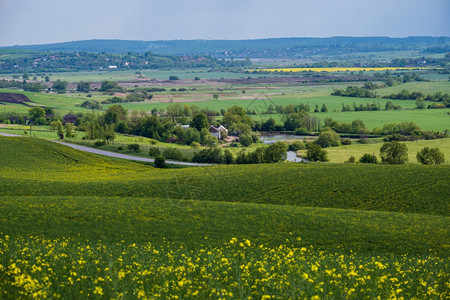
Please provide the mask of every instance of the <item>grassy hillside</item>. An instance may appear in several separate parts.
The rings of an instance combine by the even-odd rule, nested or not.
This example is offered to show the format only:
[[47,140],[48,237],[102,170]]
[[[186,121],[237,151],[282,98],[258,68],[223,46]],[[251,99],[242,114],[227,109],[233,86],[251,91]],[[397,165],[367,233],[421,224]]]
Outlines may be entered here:
[[76,298],[228,298],[332,298],[421,297],[447,298],[449,209],[448,198],[449,166],[380,166],[317,164],[296,165],[287,163],[269,165],[225,166],[171,170],[161,170],[135,163],[108,159],[91,154],[82,153],[55,143],[32,138],[0,138],[0,297],[5,299],[61,297]]
[[424,213],[439,215],[448,215],[446,196],[448,192],[449,165],[437,166],[406,165],[394,166],[384,165],[296,164],[237,165],[173,170],[160,170],[133,163],[113,161],[108,159],[79,152],[60,145],[41,140],[29,138],[10,138],[0,137],[0,155],[2,162],[0,196],[52,196],[143,197],[166,198],[184,200],[200,200],[319,207]]

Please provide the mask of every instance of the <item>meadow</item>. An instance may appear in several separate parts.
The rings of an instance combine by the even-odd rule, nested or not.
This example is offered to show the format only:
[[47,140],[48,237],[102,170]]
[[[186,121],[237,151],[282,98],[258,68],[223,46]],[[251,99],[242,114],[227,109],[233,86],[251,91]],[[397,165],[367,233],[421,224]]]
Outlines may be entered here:
[[289,164],[201,167],[172,170],[162,170],[131,162],[110,159],[74,150],[48,141],[32,138],[0,138],[0,282],[2,298],[182,298],[314,298],[350,298],[401,297],[448,298],[448,228],[449,224],[448,195],[449,166],[426,166],[414,165],[392,166],[372,166],[333,164]]

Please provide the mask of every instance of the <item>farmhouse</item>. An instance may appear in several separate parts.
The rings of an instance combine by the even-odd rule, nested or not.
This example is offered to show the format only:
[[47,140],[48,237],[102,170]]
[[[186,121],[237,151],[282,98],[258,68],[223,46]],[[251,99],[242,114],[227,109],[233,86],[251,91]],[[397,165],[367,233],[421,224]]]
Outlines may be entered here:
[[20,118],[22,117],[16,116],[13,116],[9,117],[9,122],[12,124],[28,124],[28,120],[26,116],[23,116],[21,120]]
[[64,115],[63,118],[63,124],[70,123],[75,124],[76,120],[77,122],[78,117],[74,114],[69,113],[69,114]]
[[215,136],[219,139],[225,138],[228,134],[228,130],[222,125],[218,126],[220,127],[216,127],[212,125],[209,128],[209,133],[210,131],[211,135]]

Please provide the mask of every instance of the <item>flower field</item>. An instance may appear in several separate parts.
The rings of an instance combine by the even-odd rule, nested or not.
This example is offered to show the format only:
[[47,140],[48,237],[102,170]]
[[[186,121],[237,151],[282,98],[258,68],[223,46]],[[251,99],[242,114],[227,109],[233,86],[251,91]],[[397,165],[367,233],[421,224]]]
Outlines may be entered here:
[[150,298],[277,299],[283,298],[320,299],[424,298],[431,299],[449,298],[449,231],[450,223],[448,204],[450,165],[424,166],[419,165],[375,166],[332,164],[288,164],[225,166],[160,170],[141,164],[110,159],[77,151],[57,144],[38,139],[0,137],[0,298],[12,299],[51,298],[83,299],[87,298],[118,299]]
[[411,257],[405,256],[393,257],[388,255],[370,256],[353,253],[344,254],[315,250],[311,247],[297,247],[282,245],[278,247],[268,247],[264,245],[254,245],[249,239],[241,240],[234,238],[218,247],[201,247],[195,250],[188,250],[182,247],[175,247],[168,242],[160,246],[149,243],[140,245],[121,242],[109,244],[68,239],[51,240],[34,237],[12,239],[7,236],[0,238],[0,288],[2,298],[118,298],[129,298],[148,299],[153,298],[176,299],[184,298],[203,299],[268,299],[291,298],[318,299],[331,298],[366,299],[381,298],[449,298],[448,262],[442,258],[424,255]]
[[384,71],[388,70],[393,71],[400,70],[398,71],[405,70],[425,70],[430,68],[398,67],[327,67],[320,67],[314,68],[283,68],[259,69],[251,70],[249,71],[272,72],[329,72],[348,72],[371,71]]

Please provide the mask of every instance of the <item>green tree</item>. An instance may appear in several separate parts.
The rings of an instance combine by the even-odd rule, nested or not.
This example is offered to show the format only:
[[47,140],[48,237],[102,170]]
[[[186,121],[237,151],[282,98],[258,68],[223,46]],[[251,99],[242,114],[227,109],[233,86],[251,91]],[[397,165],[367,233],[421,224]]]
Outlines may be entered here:
[[103,117],[105,125],[106,124],[116,124],[120,121],[126,121],[127,119],[127,110],[120,105],[114,104],[108,108]]
[[380,156],[383,163],[394,164],[403,164],[407,162],[408,160],[408,155],[407,151],[408,151],[407,147],[405,143],[400,143],[396,141],[391,141],[393,142],[388,142],[384,143],[382,147],[380,149]]
[[250,146],[253,142],[253,139],[251,135],[246,133],[247,134],[242,134],[239,138],[239,142],[242,146],[246,147]]
[[329,130],[328,131],[324,131],[320,133],[319,137],[316,142],[319,145],[323,148],[329,147],[340,146],[341,144],[341,140],[339,134],[338,135],[335,131]]
[[64,125],[65,135],[66,137],[71,138],[74,136],[73,131],[72,133],[74,126],[72,123],[67,123]]
[[419,101],[418,99],[415,103],[416,107],[416,109],[426,109],[426,104],[424,100],[419,99]]
[[154,163],[156,168],[165,168],[166,166],[165,160],[164,156],[160,155],[159,155],[155,157]]
[[58,79],[58,80],[53,83],[52,88],[58,92],[59,93],[65,93],[67,91],[67,87],[68,85],[67,81],[62,81]]
[[287,151],[289,147],[287,143],[280,141],[278,141],[273,144],[270,145],[265,149],[264,154],[265,162],[270,163],[274,163],[278,162],[283,161],[286,159]]
[[325,104],[323,104],[321,110],[321,112],[328,112],[328,110]]
[[421,151],[417,152],[416,158],[419,163],[427,165],[432,164],[440,164],[445,162],[445,160],[444,153],[439,150],[439,148],[432,148],[426,147],[421,150]]
[[215,93],[214,92],[213,97],[216,101],[217,100],[219,99],[219,94]]
[[37,107],[33,107],[28,110],[28,115],[31,122],[36,123],[36,121],[44,117],[45,116],[45,112],[44,108],[35,106]]
[[359,160],[360,163],[366,163],[373,164],[377,164],[378,160],[374,153],[373,154],[365,153]]
[[319,145],[314,143],[311,143],[307,145],[307,157],[306,157],[308,161],[316,162],[317,161],[325,162],[328,161],[328,154],[326,150],[322,149]]
[[77,91],[79,92],[83,92],[88,93],[90,90],[90,83],[88,82],[84,82],[82,81],[77,84]]
[[235,162],[235,160],[233,155],[230,150],[226,149],[224,152],[224,163],[227,164],[234,164]]
[[202,113],[197,113],[192,119],[191,124],[190,122],[190,127],[194,128],[199,131],[200,131],[204,128],[209,128],[208,118],[207,118],[206,114]]

